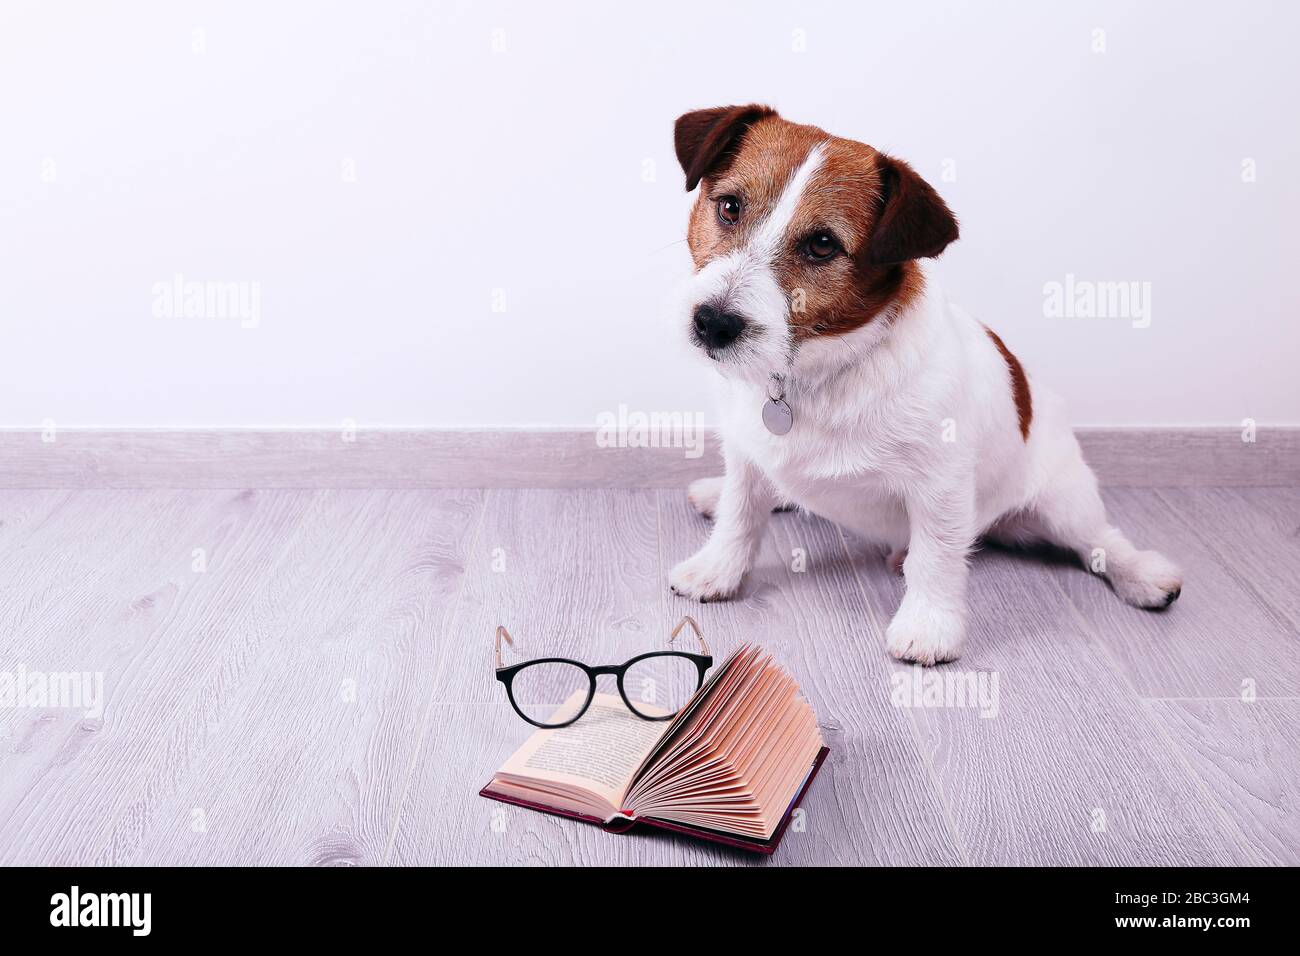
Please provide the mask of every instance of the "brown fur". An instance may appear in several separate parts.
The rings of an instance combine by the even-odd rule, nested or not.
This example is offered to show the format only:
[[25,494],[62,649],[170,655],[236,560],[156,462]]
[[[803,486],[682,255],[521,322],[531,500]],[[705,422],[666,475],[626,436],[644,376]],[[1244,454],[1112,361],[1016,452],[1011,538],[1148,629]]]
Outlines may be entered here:
[[[831,136],[817,127],[792,123],[761,106],[746,106],[697,111],[677,120],[676,147],[690,188],[697,175],[701,188],[688,225],[688,243],[696,268],[746,242],[751,230],[773,209],[789,179],[816,144],[823,144],[826,159],[811,182],[790,229],[794,241],[775,264],[776,273],[792,304],[791,321],[796,341],[850,332],[870,322],[888,308],[901,308],[922,292],[922,275],[911,260],[938,255],[958,234],[957,222],[937,194],[907,165],[859,142]],[[804,238],[825,229],[834,235],[845,252],[824,262],[810,261],[797,247]],[[741,221],[726,227],[716,217],[717,200],[731,194],[742,201]]]
[[1027,377],[1019,361],[994,331],[985,326],[985,330],[1001,354],[1008,367],[1012,385],[1013,398],[1017,412],[1020,430],[1023,439],[1027,442],[1032,418],[1032,401]]
[[694,111],[684,115],[677,120],[674,131],[675,150],[686,177],[687,191],[694,189],[704,175],[710,171],[719,172],[725,169],[748,128],[757,120],[776,114],[771,108],[758,104],[746,106],[732,106]]

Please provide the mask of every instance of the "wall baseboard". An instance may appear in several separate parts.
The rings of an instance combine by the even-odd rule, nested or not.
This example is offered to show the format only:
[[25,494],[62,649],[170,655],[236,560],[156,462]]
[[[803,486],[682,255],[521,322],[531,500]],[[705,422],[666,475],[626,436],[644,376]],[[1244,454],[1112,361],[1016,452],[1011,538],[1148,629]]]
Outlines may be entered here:
[[[708,430],[695,458],[685,449],[599,447],[594,429],[411,429],[358,430],[349,442],[339,430],[67,430],[52,435],[25,429],[0,431],[0,489],[125,488],[240,489],[249,488],[682,487],[694,478],[721,473],[721,460],[715,436]],[[1085,455],[1105,486],[1263,486],[1300,485],[1300,427],[1259,428],[1253,442],[1244,442],[1239,428],[1078,428]]]

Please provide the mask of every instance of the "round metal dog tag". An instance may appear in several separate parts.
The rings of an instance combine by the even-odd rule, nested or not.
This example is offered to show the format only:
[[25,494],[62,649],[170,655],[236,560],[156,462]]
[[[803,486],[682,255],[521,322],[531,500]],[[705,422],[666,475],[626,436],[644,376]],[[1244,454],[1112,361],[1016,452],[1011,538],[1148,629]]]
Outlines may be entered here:
[[769,398],[762,408],[762,417],[764,425],[772,434],[780,436],[787,434],[791,430],[793,423],[793,414],[791,409],[784,399]]

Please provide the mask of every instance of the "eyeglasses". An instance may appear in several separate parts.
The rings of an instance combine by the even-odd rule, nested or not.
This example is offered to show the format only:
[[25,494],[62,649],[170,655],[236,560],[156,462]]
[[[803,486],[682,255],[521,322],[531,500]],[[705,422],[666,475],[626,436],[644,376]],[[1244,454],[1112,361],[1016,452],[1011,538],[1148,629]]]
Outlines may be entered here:
[[[686,625],[690,626],[704,651],[703,655],[672,650],[638,655],[620,665],[591,666],[571,659],[554,657],[540,658],[509,666],[502,665],[502,638],[513,648],[514,642],[505,626],[498,626],[496,633],[496,678],[505,685],[510,702],[521,718],[537,727],[556,728],[573,724],[586,712],[595,695],[597,676],[604,674],[614,675],[624,704],[635,716],[652,721],[670,720],[686,704],[703,683],[706,673],[713,662],[699,625],[688,615],[682,619],[671,632],[669,643],[673,643]],[[568,705],[580,699],[582,704],[575,711]]]

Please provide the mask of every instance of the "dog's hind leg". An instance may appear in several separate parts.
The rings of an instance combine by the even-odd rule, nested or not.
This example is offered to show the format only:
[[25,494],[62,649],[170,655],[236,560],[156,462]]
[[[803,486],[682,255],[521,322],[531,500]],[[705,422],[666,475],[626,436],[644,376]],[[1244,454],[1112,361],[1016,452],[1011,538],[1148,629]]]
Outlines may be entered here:
[[[687,495],[689,503],[703,517],[711,520],[715,515],[725,480],[723,476],[698,479],[689,485]],[[790,502],[778,501],[772,510],[782,512],[794,510],[797,506]]]
[[754,561],[776,497],[765,477],[753,463],[739,455],[728,453],[726,457],[726,471],[716,503],[716,521],[706,544],[692,557],[676,565],[669,574],[670,589],[679,595],[704,602],[727,599],[738,592],[742,579]]
[[1122,600],[1137,607],[1156,609],[1168,607],[1181,593],[1182,575],[1177,566],[1156,550],[1138,550],[1119,529],[1109,524],[1094,474],[1083,460],[1076,443],[1074,450],[1026,512],[1019,513],[1006,529],[993,528],[994,540],[1017,539],[1022,544],[1036,538],[1074,551],[1089,570],[1106,577]]
[[712,519],[716,511],[718,502],[721,496],[725,478],[722,476],[697,479],[689,485],[687,497],[689,502],[699,514],[707,519]]

